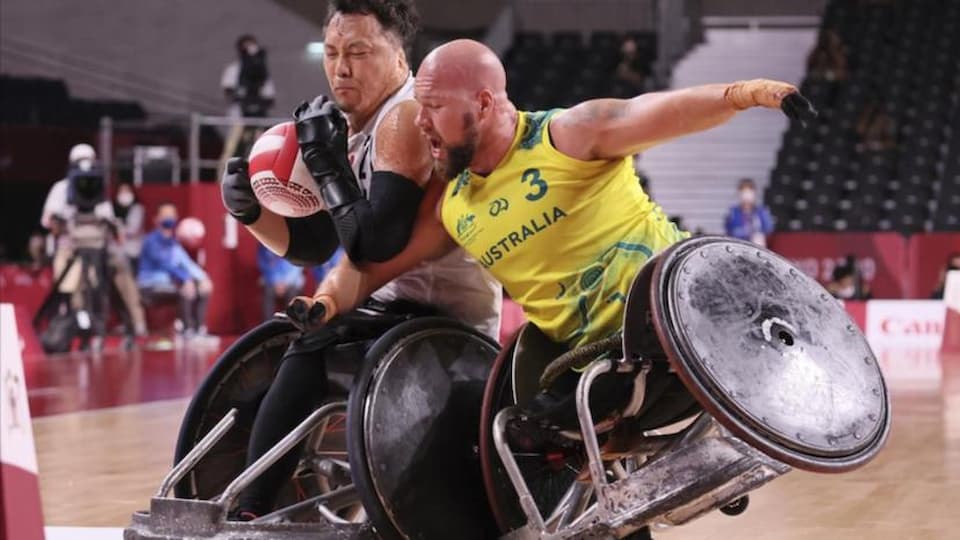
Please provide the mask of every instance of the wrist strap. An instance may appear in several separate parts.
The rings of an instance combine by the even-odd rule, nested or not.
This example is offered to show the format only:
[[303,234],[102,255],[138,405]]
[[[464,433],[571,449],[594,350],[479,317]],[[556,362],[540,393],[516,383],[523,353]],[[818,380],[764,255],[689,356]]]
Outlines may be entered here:
[[743,110],[756,105],[748,88],[745,88],[751,81],[736,81],[725,88],[723,96],[726,101],[737,110]]

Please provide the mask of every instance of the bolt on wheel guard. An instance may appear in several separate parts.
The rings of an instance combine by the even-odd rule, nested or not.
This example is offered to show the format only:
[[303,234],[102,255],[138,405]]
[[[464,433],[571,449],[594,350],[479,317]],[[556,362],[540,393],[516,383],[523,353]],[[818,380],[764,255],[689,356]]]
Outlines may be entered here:
[[790,466],[818,472],[842,472],[864,465],[878,453],[890,432],[890,416],[888,393],[875,357],[858,328],[835,299],[817,283],[777,255],[747,242],[717,237],[701,237],[681,242],[648,262],[633,282],[624,315],[624,361],[667,362],[707,414],[665,442],[661,449],[641,459],[646,462],[626,475],[600,454],[586,399],[593,379],[616,366],[602,359],[587,367],[578,386],[577,407],[590,472],[589,487],[595,502],[578,514],[558,506],[549,517],[539,514],[502,433],[509,418],[521,413],[515,408],[500,411],[493,430],[500,432],[496,450],[506,466],[528,520],[525,526],[505,534],[505,539],[619,538],[645,524],[681,525],[709,511],[740,501],[743,495],[790,471]]

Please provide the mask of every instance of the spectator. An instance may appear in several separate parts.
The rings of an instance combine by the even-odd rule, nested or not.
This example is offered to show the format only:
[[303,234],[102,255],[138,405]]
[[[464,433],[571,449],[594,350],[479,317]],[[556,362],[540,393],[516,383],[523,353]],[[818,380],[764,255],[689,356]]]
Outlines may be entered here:
[[113,209],[118,221],[120,235],[122,239],[122,245],[123,251],[130,261],[132,267],[137,268],[143,239],[143,227],[145,216],[145,211],[137,196],[132,183],[120,183],[116,192],[113,204]]
[[744,178],[738,183],[739,204],[731,208],[726,218],[725,226],[727,235],[737,238],[750,241],[762,246],[766,246],[766,236],[773,231],[773,221],[769,212],[766,208],[757,202],[757,193],[756,186],[753,180],[749,178]]
[[938,283],[936,288],[931,295],[931,299],[943,299],[944,297],[947,273],[954,270],[960,270],[960,252],[952,252],[947,258],[944,268],[942,269],[938,278]]
[[868,300],[871,296],[869,286],[863,283],[860,275],[856,268],[854,256],[848,256],[846,262],[835,267],[832,274],[832,281],[826,285],[827,290],[837,299],[846,300]]
[[837,33],[831,29],[826,29],[820,33],[817,45],[811,52],[807,60],[809,74],[812,79],[818,79],[830,81],[841,81],[846,79],[848,74],[848,66],[846,49]]
[[177,333],[187,337],[207,335],[206,323],[206,309],[208,297],[212,292],[213,286],[205,271],[189,257],[186,251],[176,239],[174,233],[178,218],[177,207],[171,203],[167,202],[160,205],[155,216],[156,229],[145,237],[142,248],[137,281],[144,295],[156,296],[177,295],[179,300],[179,318],[175,325]]
[[284,308],[296,296],[302,293],[305,279],[302,268],[291,263],[282,257],[277,255],[262,244],[258,246],[257,261],[261,273],[263,284],[263,319],[269,319],[276,310],[278,298]]
[[[41,218],[41,225],[51,232],[47,240],[47,254],[52,256],[54,279],[63,273],[74,254],[74,248],[70,233],[74,226],[78,210],[69,197],[70,179],[66,177],[53,184],[44,203]],[[145,316],[133,274],[133,268],[121,252],[115,239],[107,235],[107,258],[112,280],[129,316],[128,337],[146,334]],[[77,144],[69,151],[68,166],[71,171],[90,171],[95,167],[96,151],[88,144]],[[80,265],[75,264],[60,283],[59,292],[70,295],[73,309],[83,309],[82,293],[79,289],[81,273]],[[92,212],[103,224],[116,227],[116,217],[112,206],[105,198],[95,205]]]
[[880,151],[888,150],[894,147],[896,143],[896,127],[895,123],[877,100],[872,100],[861,113],[855,130],[862,140],[857,146],[857,150]]
[[647,90],[647,79],[650,74],[646,60],[639,53],[636,41],[631,38],[627,38],[623,43],[621,47],[621,59],[616,69],[616,75],[619,80],[629,85],[630,89],[629,95],[632,96]]

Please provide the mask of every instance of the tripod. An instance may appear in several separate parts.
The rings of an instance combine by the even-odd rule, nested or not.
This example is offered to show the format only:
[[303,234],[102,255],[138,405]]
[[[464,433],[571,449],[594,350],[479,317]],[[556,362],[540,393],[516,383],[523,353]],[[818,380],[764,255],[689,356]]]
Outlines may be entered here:
[[[101,348],[105,337],[110,305],[109,298],[111,293],[119,295],[108,268],[108,255],[107,242],[109,235],[108,224],[92,215],[79,214],[69,228],[69,236],[73,247],[73,251],[63,269],[55,279],[52,289],[34,318],[34,326],[38,327],[41,320],[53,311],[54,307],[59,306],[62,299],[61,287],[71,274],[75,266],[79,265],[79,277],[70,302],[75,314],[75,328],[82,339],[84,348],[90,347],[90,338],[93,337],[93,349]],[[124,320],[129,330],[133,328],[129,320]]]

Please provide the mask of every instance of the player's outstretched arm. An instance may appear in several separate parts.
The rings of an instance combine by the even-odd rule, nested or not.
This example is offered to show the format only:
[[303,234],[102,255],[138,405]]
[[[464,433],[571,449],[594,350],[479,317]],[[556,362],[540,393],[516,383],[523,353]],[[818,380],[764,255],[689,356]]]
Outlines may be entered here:
[[410,270],[422,262],[440,257],[450,252],[455,246],[440,221],[438,213],[438,203],[443,192],[444,182],[435,180],[429,186],[423,202],[420,206],[416,222],[406,247],[392,259],[379,263],[369,263],[358,266],[347,258],[341,258],[318,288],[313,297],[296,297],[287,312],[301,328],[308,330],[326,323],[330,318],[356,308],[375,291],[393,279]]
[[550,122],[550,135],[555,148],[574,158],[585,160],[619,158],[637,153],[660,142],[711,128],[726,122],[739,111],[753,107],[782,109],[788,116],[804,121],[816,114],[809,102],[799,94],[798,89],[789,83],[762,79],[723,84],[712,84],[670,91],[644,94],[628,100],[602,99],[587,101],[560,113]]

